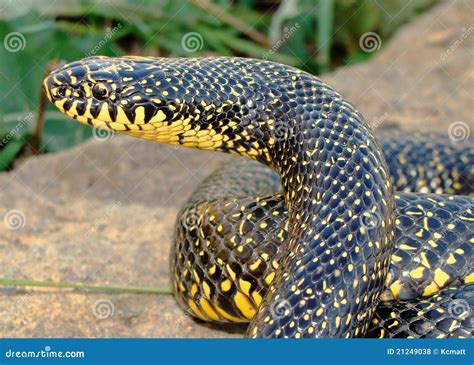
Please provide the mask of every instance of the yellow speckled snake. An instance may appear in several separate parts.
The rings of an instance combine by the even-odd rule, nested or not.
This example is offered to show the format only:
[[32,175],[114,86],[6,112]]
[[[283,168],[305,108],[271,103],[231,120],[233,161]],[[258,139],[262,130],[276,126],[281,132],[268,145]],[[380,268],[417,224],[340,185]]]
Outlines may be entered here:
[[93,57],[64,65],[52,72],[44,81],[44,91],[58,109],[81,123],[150,140],[200,149],[233,153],[250,159],[227,165],[204,181],[178,216],[171,268],[174,292],[179,304],[196,318],[216,322],[249,322],[248,337],[472,337],[474,326],[473,246],[474,242],[474,199],[470,197],[474,184],[474,149],[471,139],[455,143],[448,136],[422,133],[393,132],[375,137],[359,112],[339,94],[315,76],[292,67],[265,61],[240,58],[185,58],[181,59],[126,57],[119,58]]

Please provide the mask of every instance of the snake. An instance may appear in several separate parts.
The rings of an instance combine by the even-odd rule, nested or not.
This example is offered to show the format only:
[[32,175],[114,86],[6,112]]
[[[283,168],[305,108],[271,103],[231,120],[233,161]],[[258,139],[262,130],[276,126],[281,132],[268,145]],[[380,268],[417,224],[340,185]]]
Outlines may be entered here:
[[204,180],[178,214],[171,258],[171,281],[176,300],[186,313],[199,320],[217,323],[246,323],[246,336],[251,338],[474,337],[474,284],[473,255],[474,233],[474,148],[471,138],[424,132],[392,131],[375,132],[352,104],[318,77],[294,67],[263,60],[234,57],[174,58],[130,56],[117,57],[95,56],[61,65],[44,78],[43,88],[49,100],[64,114],[83,124],[156,142],[241,156],[246,159],[233,159]]

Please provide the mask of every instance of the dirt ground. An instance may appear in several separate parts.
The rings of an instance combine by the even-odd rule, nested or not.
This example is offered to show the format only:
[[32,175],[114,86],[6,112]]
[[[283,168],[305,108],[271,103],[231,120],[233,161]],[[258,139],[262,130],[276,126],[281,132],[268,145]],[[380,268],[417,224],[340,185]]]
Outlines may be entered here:
[[[67,151],[28,159],[18,169],[0,175],[0,271],[0,277],[120,286],[169,287],[169,254],[175,216],[196,185],[220,163],[229,160],[230,156],[171,147],[116,135],[104,140],[91,140]],[[343,68],[322,78],[354,103],[375,128],[401,128],[409,130],[434,130],[447,133],[450,127],[460,122],[473,132],[474,104],[471,99],[474,89],[472,6],[467,2],[445,1],[400,30],[371,61],[357,66]],[[241,336],[227,332],[229,328],[216,328],[196,322],[184,315],[170,295],[117,294],[60,289],[2,287],[0,291],[0,335],[6,337],[218,337]]]

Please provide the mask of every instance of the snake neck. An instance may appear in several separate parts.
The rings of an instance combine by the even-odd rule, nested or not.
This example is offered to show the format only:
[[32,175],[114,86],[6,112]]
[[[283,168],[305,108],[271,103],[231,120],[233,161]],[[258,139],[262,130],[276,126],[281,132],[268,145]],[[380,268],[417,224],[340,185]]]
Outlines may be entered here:
[[[233,91],[218,102],[205,103],[209,114],[202,112],[196,120],[202,135],[211,129],[216,143],[201,142],[193,135],[181,144],[191,147],[233,153],[265,163],[279,173],[289,213],[289,240],[285,249],[285,259],[249,328],[249,336],[282,337],[350,337],[364,335],[386,277],[392,247],[394,214],[394,204],[387,166],[381,151],[362,116],[333,89],[314,76],[286,66],[248,61],[233,60],[229,66],[229,83],[233,85]],[[283,298],[289,302],[290,306],[310,316],[312,332],[304,320],[297,324],[291,319],[297,317],[294,313],[268,321],[264,319],[273,317],[274,308]],[[212,86],[204,84],[203,92]]]
[[[328,86],[315,78],[303,82],[302,92],[298,92],[298,86],[292,88],[287,95],[294,95],[293,99],[287,101],[288,105],[296,104],[294,116],[287,113],[280,114],[275,124],[279,124],[284,137],[267,146],[270,158],[268,164],[280,173],[289,212],[289,229],[290,237],[285,253],[284,270],[279,270],[271,287],[249,328],[249,336],[290,337],[306,336],[313,337],[350,337],[363,335],[374,310],[386,276],[391,250],[390,243],[394,236],[394,203],[385,160],[379,147],[366,123],[354,107]],[[271,320],[275,304],[280,305],[281,300],[289,301],[289,307],[300,307],[300,315],[305,314],[305,308],[315,308],[307,315],[313,320],[295,324],[294,313]],[[305,326],[312,329],[305,333]],[[270,132],[274,129],[269,125]]]

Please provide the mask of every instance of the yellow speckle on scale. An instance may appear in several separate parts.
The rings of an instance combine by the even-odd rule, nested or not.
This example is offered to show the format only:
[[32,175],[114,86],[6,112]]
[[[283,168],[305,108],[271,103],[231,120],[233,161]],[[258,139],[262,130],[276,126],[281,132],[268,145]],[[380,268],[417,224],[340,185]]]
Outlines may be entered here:
[[434,273],[434,280],[436,283],[440,288],[444,287],[446,283],[449,279],[450,278],[448,274],[441,269],[439,268],[437,268]]
[[243,293],[247,295],[251,295],[250,294],[251,283],[245,280],[241,279],[239,279],[239,285]]
[[97,120],[104,121],[109,121],[111,120],[110,115],[108,109],[108,104],[106,103],[102,103],[100,111],[97,117]]
[[236,274],[232,269],[228,263],[226,266],[227,272],[228,272],[230,277],[235,281],[236,279]]
[[469,274],[465,277],[464,282],[465,283],[473,283],[474,281],[474,272],[473,272]]
[[402,258],[401,257],[394,254],[391,256],[391,260],[395,262],[401,262],[402,260]]
[[449,329],[450,332],[454,331],[454,330],[457,326],[458,325],[458,321],[457,320],[453,320]]
[[446,261],[447,263],[451,265],[456,263],[456,259],[452,253],[450,253],[447,260]]
[[194,301],[190,299],[189,301],[188,299],[188,305],[194,314],[199,318],[205,321],[206,319],[206,318],[200,310],[199,308]]
[[134,123],[137,124],[145,124],[145,110],[143,106],[137,106],[139,107],[135,108],[135,119]]
[[242,323],[242,322],[246,322],[248,321],[238,317],[236,317],[228,313],[217,304],[217,302],[214,302],[214,307],[217,312],[224,318],[231,322]]
[[201,298],[200,303],[202,311],[211,319],[215,321],[219,321],[220,317],[219,316],[214,309],[207,299],[203,298]]
[[350,321],[351,321],[352,315],[353,314],[349,313],[347,314],[346,323],[345,321],[346,325],[349,325]]
[[204,293],[206,296],[206,297],[210,298],[211,294],[211,291],[209,285],[208,286],[207,282],[203,281],[202,285]]
[[236,305],[239,310],[243,315],[245,317],[248,319],[252,319],[255,314],[256,310],[252,303],[247,296],[239,291],[237,291],[234,297],[234,301]]
[[258,292],[254,291],[252,294],[252,298],[253,298],[257,306],[259,306],[261,303],[263,298],[262,297]]
[[397,280],[390,286],[390,290],[394,298],[397,298],[399,294],[401,289],[401,285],[399,281]]
[[420,254],[421,264],[428,268],[431,268],[431,266],[426,256],[426,254],[427,253],[423,252],[421,253]]
[[439,291],[439,288],[435,282],[433,281],[427,286],[425,288],[422,294],[424,296],[429,296]]
[[166,116],[164,112],[162,110],[158,110],[158,112],[151,118],[149,122],[152,123],[157,122],[161,122],[166,120]]
[[131,124],[127,116],[123,110],[122,108],[118,107],[117,110],[116,122],[119,123],[123,124],[127,124],[127,125]]
[[396,327],[399,323],[400,322],[396,320],[394,321],[393,322],[393,323],[387,326],[389,328]]
[[423,278],[425,267],[424,269],[423,265],[412,270],[409,275],[414,279],[419,279]]
[[191,289],[191,295],[194,297],[198,291],[198,288],[196,284],[192,284]]
[[252,271],[254,271],[260,266],[261,262],[262,262],[260,258],[259,257],[256,261],[249,265],[249,269]]

